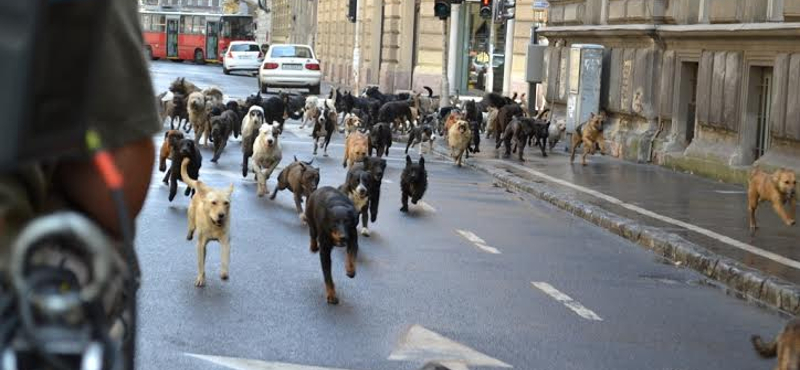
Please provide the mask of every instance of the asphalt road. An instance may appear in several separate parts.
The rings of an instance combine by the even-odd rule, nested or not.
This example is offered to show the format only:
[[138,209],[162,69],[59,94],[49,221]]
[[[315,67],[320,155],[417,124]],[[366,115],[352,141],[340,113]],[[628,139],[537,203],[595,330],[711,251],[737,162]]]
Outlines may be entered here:
[[[344,251],[335,251],[333,271],[341,303],[337,306],[326,305],[319,257],[308,252],[309,233],[296,216],[290,192],[281,192],[275,201],[257,197],[254,180],[240,177],[240,143],[231,142],[217,165],[210,162],[211,152],[205,148],[200,180],[218,187],[233,183],[231,280],[219,280],[219,247],[211,242],[206,268],[208,286],[195,289],[196,259],[194,242],[185,241],[187,198],[180,193],[171,204],[157,168],[145,208],[138,220],[137,244],[144,276],[140,297],[139,369],[301,369],[402,370],[420,369],[428,359],[450,362],[450,369],[511,367],[518,369],[629,369],[634,370],[769,369],[774,363],[758,359],[749,342],[750,334],[775,335],[787,320],[775,312],[738,299],[705,282],[699,274],[665,262],[637,246],[541,202],[493,185],[491,178],[436,157],[426,156],[430,185],[422,206],[412,206],[409,214],[400,213],[399,176],[405,161],[399,143],[391,147],[378,218],[370,238],[361,237],[357,277],[349,280],[344,274]],[[163,91],[172,79],[183,76],[203,87],[214,84],[238,99],[256,90],[254,77],[223,75],[220,67],[157,62],[151,66],[156,91]],[[282,139],[284,166],[294,157],[311,159],[310,130],[300,131],[297,122],[289,121]],[[339,186],[344,180],[342,135],[335,135],[329,157],[317,156],[324,185]]]

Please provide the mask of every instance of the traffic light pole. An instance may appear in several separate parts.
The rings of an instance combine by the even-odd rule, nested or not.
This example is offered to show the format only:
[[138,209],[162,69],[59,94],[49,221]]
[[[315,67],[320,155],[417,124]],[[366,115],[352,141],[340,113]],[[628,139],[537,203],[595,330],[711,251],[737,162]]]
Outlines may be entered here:
[[448,38],[449,40],[448,31],[448,20],[443,18],[442,23],[443,31],[442,38],[443,42],[442,59],[441,93],[440,104],[440,108],[450,107],[450,100],[448,74]]

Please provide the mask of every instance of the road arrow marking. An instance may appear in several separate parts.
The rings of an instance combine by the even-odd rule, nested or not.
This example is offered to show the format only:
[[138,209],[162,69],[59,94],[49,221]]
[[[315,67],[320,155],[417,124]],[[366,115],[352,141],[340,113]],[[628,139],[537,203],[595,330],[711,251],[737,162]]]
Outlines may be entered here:
[[468,370],[468,366],[481,366],[507,368],[514,368],[512,366],[452,340],[418,325],[413,325],[399,342],[387,359],[395,361],[415,361],[427,363],[437,363],[452,370]]
[[493,254],[500,254],[501,252],[497,249],[493,247],[487,245],[485,241],[472,232],[459,229],[457,229],[456,232],[466,239],[473,243],[476,247],[485,252]]
[[420,200],[417,205],[427,212],[432,213],[436,213],[436,209],[431,205],[424,201],[422,201]]
[[348,369],[329,368],[313,366],[299,365],[286,363],[272,362],[266,362],[258,360],[229,357],[200,355],[197,354],[185,353],[186,356],[192,357],[232,369],[237,370],[346,370]]
[[595,321],[603,321],[598,315],[567,295],[561,292],[546,282],[531,282],[532,285],[563,304],[568,308],[585,319]]

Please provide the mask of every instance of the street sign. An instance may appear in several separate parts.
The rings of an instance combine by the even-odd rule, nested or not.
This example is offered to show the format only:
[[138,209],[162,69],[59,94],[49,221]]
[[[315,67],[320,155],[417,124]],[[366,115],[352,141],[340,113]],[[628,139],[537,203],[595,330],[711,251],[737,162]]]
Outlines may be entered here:
[[549,8],[549,1],[537,0],[533,2],[533,9],[545,9]]

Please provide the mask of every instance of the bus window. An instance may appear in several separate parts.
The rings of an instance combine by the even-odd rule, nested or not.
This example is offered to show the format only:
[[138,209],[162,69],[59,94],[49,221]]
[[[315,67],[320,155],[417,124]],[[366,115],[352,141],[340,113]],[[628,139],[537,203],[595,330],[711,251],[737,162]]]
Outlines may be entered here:
[[204,33],[205,29],[205,18],[202,16],[194,16],[193,18],[192,29],[192,33],[196,34],[200,34]]
[[150,30],[151,28],[151,15],[147,14],[142,14],[141,17],[141,25],[143,30]]
[[225,17],[223,20],[223,37],[228,37],[235,40],[246,40],[253,39],[254,35],[253,30],[253,22],[251,17]]
[[180,19],[179,33],[186,33],[190,31],[191,29],[191,16],[181,16]]
[[153,24],[154,28],[153,30],[159,32],[165,32],[166,28],[166,20],[164,15],[156,15],[158,16],[154,16]]

